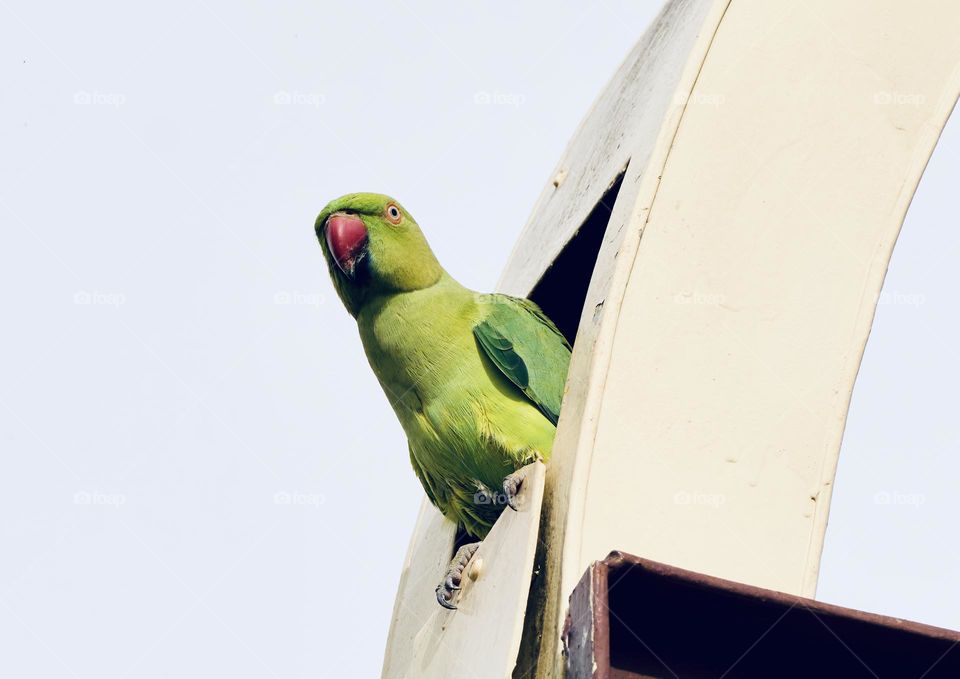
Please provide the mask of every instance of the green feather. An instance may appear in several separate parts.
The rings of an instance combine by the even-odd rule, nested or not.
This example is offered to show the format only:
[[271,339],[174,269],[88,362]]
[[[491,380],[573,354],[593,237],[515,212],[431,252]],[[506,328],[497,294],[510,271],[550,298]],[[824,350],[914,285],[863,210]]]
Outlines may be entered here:
[[557,328],[532,301],[501,295],[489,295],[484,297],[488,312],[484,320],[475,326],[473,331],[480,345],[494,364],[555,424],[558,420],[570,355],[570,347]]

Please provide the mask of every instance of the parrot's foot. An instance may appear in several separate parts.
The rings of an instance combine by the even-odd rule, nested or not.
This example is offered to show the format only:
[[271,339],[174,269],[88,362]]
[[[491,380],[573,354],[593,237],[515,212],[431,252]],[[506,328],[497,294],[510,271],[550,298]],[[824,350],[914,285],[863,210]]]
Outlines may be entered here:
[[504,479],[503,484],[503,489],[507,505],[514,511],[518,511],[517,497],[525,477],[525,472],[521,469],[511,474]]
[[457,607],[453,602],[455,592],[459,590],[465,568],[480,546],[480,542],[462,545],[456,553],[443,579],[436,589],[436,597],[438,602],[442,607],[456,611]]

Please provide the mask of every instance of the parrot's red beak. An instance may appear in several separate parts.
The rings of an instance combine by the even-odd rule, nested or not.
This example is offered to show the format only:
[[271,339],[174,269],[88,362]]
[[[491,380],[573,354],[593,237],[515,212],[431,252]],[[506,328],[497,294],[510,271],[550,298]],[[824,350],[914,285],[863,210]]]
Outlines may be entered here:
[[363,253],[368,240],[368,232],[362,220],[354,215],[338,213],[328,218],[326,225],[326,241],[329,249],[341,271],[347,276],[352,278],[357,264]]

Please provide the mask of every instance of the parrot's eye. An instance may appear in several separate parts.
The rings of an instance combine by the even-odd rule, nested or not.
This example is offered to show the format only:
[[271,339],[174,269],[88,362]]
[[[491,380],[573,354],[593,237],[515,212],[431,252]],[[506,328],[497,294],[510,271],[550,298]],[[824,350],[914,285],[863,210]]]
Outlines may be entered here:
[[392,204],[388,204],[385,210],[385,215],[388,220],[393,224],[399,224],[403,215],[397,205],[390,203]]

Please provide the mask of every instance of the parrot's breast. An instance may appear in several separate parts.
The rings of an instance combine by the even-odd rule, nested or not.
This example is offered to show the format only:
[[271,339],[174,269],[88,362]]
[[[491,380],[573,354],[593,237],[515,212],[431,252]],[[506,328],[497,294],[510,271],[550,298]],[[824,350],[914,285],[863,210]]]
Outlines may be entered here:
[[499,493],[504,477],[535,458],[548,459],[556,427],[484,356],[472,331],[480,313],[475,294],[458,285],[442,282],[432,288],[395,295],[368,306],[357,319],[367,357],[408,438],[415,467],[428,494],[443,513],[475,534],[485,533],[502,507],[491,513],[491,507],[476,507],[475,496],[484,489]]

